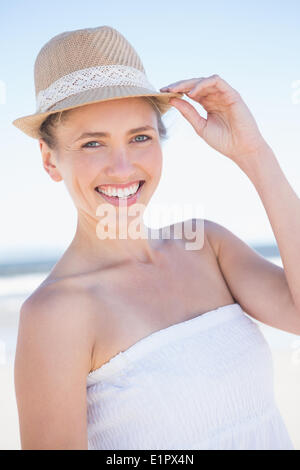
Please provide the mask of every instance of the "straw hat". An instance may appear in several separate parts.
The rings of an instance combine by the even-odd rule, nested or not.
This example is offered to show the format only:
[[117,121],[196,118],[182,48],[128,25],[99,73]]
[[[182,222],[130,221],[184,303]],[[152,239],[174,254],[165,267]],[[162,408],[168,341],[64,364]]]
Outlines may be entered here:
[[171,96],[182,98],[183,94],[177,93],[159,92],[149,83],[142,63],[136,51],[120,32],[109,26],[103,26],[64,32],[55,36],[44,45],[38,54],[34,66],[34,72],[36,103],[36,113],[15,119],[12,124],[29,136],[38,139],[39,137],[38,131],[40,126],[49,114],[96,102],[104,101],[116,98],[123,98],[135,96],[157,96],[159,109],[162,115],[172,106],[168,102]]

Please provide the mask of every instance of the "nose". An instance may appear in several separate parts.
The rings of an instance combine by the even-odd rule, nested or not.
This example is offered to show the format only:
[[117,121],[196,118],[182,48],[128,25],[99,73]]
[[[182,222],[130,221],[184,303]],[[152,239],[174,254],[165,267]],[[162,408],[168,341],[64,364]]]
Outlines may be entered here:
[[107,174],[108,178],[112,179],[112,181],[119,182],[128,181],[136,174],[136,170],[129,157],[125,152],[118,151],[114,153],[114,155],[110,154],[109,163],[107,169]]

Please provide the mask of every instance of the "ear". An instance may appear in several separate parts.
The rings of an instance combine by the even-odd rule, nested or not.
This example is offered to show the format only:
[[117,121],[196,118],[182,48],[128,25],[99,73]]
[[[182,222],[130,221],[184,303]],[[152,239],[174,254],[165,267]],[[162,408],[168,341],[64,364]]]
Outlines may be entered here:
[[52,149],[51,150],[43,139],[39,139],[39,144],[43,162],[43,166],[45,170],[50,176],[54,181],[60,181],[63,179],[59,172],[58,167],[57,169],[56,162],[55,153]]

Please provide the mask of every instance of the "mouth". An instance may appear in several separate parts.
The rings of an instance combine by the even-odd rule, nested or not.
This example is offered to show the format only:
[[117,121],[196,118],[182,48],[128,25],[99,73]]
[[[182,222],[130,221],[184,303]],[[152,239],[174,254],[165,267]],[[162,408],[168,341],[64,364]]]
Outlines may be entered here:
[[140,180],[138,185],[134,193],[128,194],[130,195],[125,195],[123,191],[122,193],[123,194],[119,196],[117,195],[109,195],[107,191],[106,194],[103,190],[102,191],[98,185],[95,189],[96,193],[97,191],[104,199],[109,200],[117,201],[120,200],[129,200],[133,199],[140,193],[141,189],[145,182],[145,180]]

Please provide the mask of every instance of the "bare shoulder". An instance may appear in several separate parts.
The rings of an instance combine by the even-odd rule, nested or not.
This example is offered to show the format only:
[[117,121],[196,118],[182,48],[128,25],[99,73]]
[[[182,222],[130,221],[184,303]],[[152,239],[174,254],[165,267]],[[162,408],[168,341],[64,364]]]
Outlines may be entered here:
[[[212,246],[217,258],[219,259],[222,253],[222,255],[231,247],[235,249],[243,248],[249,251],[250,249],[254,254],[254,250],[248,246],[246,242],[245,242],[239,237],[230,230],[224,226],[218,223],[208,219],[204,219],[206,235],[211,246]],[[223,253],[220,252],[223,247]]]
[[176,232],[180,237],[182,233],[182,241],[186,244],[190,244],[188,250],[197,254],[208,254],[216,256],[218,251],[218,241],[221,234],[218,230],[218,224],[206,219],[194,218],[175,223],[170,226],[175,237]]
[[32,321],[37,321],[42,325],[44,321],[45,324],[58,321],[61,328],[66,325],[71,321],[74,325],[79,324],[81,325],[89,323],[92,312],[93,299],[87,290],[66,280],[62,280],[51,284],[41,285],[25,300],[21,306],[20,314],[22,318]]
[[205,224],[207,236],[215,252],[221,272],[233,297],[247,314],[259,321],[273,327],[295,334],[299,334],[299,308],[295,305],[284,268],[267,259],[232,231],[217,223],[206,219]]
[[223,237],[226,236],[226,232],[230,233],[229,232],[225,227],[218,223],[208,219],[204,219],[204,226],[205,234],[207,238],[208,242],[212,248],[216,256],[216,258],[219,258],[220,248]]
[[239,249],[245,250],[254,254],[254,250],[247,245],[244,241],[227,228],[219,223],[208,219],[204,219],[204,226],[205,236],[209,245],[212,249],[219,264],[222,269],[222,262],[226,255],[230,255],[230,252],[234,251],[237,253]]
[[37,289],[21,306],[17,344],[14,367],[15,387],[20,423],[22,448],[29,449],[51,448],[58,449],[62,448],[71,449],[86,448],[86,377],[91,368],[91,363],[93,343],[93,332],[92,323],[88,314],[90,301],[83,292],[76,291],[69,286],[60,283]]
[[91,367],[93,343],[92,301],[84,290],[79,290],[65,283],[58,282],[53,285],[49,285],[39,288],[30,295],[23,303],[20,310],[16,363],[22,362],[19,351],[34,355],[32,359],[36,362],[43,360],[57,360],[57,371],[63,361],[66,361],[65,366],[71,365],[75,356],[77,371],[80,367],[88,373]]

